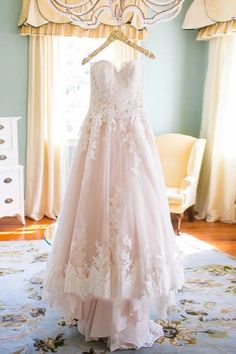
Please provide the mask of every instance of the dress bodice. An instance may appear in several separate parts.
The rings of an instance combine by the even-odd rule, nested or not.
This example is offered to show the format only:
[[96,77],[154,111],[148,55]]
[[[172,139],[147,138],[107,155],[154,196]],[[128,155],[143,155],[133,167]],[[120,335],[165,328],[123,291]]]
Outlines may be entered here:
[[106,115],[115,116],[119,119],[120,118],[124,119],[131,118],[131,116],[138,116],[137,112],[143,109],[143,72],[141,62],[137,61],[131,61],[125,62],[119,70],[112,62],[105,60],[101,60],[101,61],[93,63],[91,67],[91,88],[90,113],[102,112],[106,111]]

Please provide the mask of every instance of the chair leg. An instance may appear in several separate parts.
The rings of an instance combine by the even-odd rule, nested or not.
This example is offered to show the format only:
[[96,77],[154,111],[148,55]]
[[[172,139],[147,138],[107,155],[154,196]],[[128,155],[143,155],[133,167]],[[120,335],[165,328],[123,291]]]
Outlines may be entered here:
[[187,209],[188,220],[191,222],[193,222],[195,220],[194,215],[195,214],[194,211],[194,206],[192,206]]
[[181,235],[181,222],[183,218],[184,214],[182,213],[178,214],[174,213],[175,217],[176,215],[177,221],[177,227],[175,233],[176,231],[176,235],[179,235],[177,236]]

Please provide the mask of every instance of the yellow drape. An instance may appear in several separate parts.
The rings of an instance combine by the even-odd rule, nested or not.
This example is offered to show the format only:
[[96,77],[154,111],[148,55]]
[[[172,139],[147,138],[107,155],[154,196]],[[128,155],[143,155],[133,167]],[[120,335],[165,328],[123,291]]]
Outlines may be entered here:
[[[28,26],[24,25],[20,27],[20,35],[27,35],[33,36],[37,35],[40,36],[44,35],[67,36],[73,36],[95,38],[104,38],[108,36],[114,28],[110,26],[106,25],[100,25],[97,29],[91,30],[85,30],[78,26],[73,25],[69,23],[62,24],[54,23],[49,23],[39,27]],[[139,31],[133,27],[129,25],[125,25],[121,27],[123,32],[128,38],[132,39],[141,40],[146,38],[146,31]]]
[[236,32],[236,20],[230,20],[232,21],[223,22],[219,22],[209,26],[205,27],[201,29],[200,30],[197,37],[197,40],[208,40],[216,37],[220,37],[225,35],[229,35],[235,32]]
[[224,0],[193,0],[185,16],[182,28],[185,29],[198,29],[199,31],[197,38],[197,40],[209,40],[216,37],[219,37],[233,33],[236,31],[236,0],[227,0],[227,7]]
[[55,218],[58,214],[63,191],[62,176],[62,146],[56,142],[56,135],[60,129],[59,124],[60,120],[58,116],[60,113],[58,112],[56,99],[57,81],[57,58],[58,38],[46,36],[48,37],[34,37],[30,38],[29,56],[29,86],[28,109],[28,130],[27,153],[26,197],[25,205],[27,216],[35,220],[39,220],[45,215],[50,218]]
[[[18,23],[20,35],[51,35],[74,36],[98,38],[107,37],[114,28],[112,20],[106,15],[103,16],[99,27],[90,30],[86,30],[77,25],[71,23],[71,20],[67,17],[60,14],[52,8],[47,0],[23,0],[20,18]],[[126,24],[122,26],[122,30],[127,37],[131,39],[141,40],[145,38],[146,30],[141,25],[138,16],[134,14],[126,15]],[[131,4],[134,0],[130,0]],[[101,5],[104,0],[101,0]]]

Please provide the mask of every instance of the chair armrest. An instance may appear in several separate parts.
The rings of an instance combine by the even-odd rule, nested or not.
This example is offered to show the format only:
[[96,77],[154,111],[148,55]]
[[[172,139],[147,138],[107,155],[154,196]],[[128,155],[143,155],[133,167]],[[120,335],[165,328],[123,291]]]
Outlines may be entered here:
[[188,206],[195,204],[196,192],[196,177],[192,176],[186,176],[182,181],[181,186],[179,190],[180,194],[184,196],[185,204]]
[[182,181],[181,183],[180,190],[184,190],[190,187],[194,186],[195,182],[196,182],[196,178],[193,176],[186,176]]

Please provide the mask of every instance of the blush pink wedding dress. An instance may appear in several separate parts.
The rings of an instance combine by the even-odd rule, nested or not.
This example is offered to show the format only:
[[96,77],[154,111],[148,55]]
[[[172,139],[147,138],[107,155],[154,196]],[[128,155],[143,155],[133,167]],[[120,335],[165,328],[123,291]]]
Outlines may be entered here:
[[102,60],[91,65],[91,92],[90,107],[84,122],[72,165],[67,188],[59,217],[53,248],[46,269],[44,283],[44,297],[49,304],[57,306],[64,311],[66,316],[78,319],[78,329],[88,341],[105,337],[111,351],[121,348],[133,348],[150,347],[163,333],[162,328],[152,320],[166,317],[168,307],[174,304],[176,291],[183,286],[183,269],[179,259],[170,217],[162,172],[151,129],[145,117],[143,103],[143,74],[142,63],[138,61],[125,62],[119,71],[110,61]]

